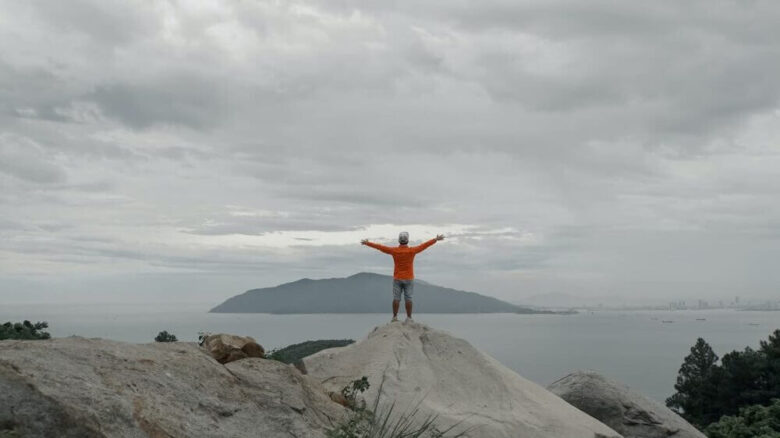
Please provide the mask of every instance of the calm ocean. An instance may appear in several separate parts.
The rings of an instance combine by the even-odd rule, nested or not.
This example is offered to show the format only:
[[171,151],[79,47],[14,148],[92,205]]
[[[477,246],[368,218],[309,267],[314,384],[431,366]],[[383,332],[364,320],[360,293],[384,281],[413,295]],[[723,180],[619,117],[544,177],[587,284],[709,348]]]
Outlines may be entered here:
[[[679,366],[698,336],[702,337],[712,345],[718,355],[747,346],[757,348],[760,341],[780,326],[780,312],[711,310],[705,311],[605,311],[562,316],[556,315],[477,314],[463,315],[418,314],[415,320],[464,338],[531,381],[546,385],[576,369],[591,369],[624,383],[652,398],[662,401],[671,394]],[[0,322],[25,319],[49,322],[52,335],[56,337],[75,335],[133,342],[150,342],[159,331],[167,330],[183,341],[195,341],[199,331],[224,332],[253,336],[267,349],[313,339],[358,339],[365,336],[373,327],[387,322],[390,316],[382,314],[328,314],[284,315],[256,314],[207,314],[208,305],[197,304],[141,305],[94,305],[74,304],[52,306],[30,305],[6,305],[0,308]]]

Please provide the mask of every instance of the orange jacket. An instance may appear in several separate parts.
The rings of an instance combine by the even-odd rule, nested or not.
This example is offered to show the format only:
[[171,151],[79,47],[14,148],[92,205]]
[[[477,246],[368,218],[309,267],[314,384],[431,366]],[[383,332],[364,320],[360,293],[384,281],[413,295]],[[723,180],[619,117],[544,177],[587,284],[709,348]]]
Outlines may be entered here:
[[413,264],[415,255],[421,252],[438,241],[434,238],[417,246],[411,247],[404,245],[400,245],[397,247],[390,247],[366,241],[366,245],[393,256],[395,266],[393,278],[405,280],[414,279],[414,275]]

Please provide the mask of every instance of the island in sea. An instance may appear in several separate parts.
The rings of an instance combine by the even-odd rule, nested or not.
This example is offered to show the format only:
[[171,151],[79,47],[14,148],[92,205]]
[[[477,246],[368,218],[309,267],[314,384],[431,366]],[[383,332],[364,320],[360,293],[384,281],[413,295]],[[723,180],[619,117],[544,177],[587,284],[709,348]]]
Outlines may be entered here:
[[[313,313],[387,313],[392,298],[391,291],[392,278],[385,275],[363,272],[345,278],[313,279],[306,278],[272,287],[249,290],[242,294],[230,298],[212,309],[213,313],[261,313],[284,314]],[[528,308],[476,293],[438,286],[421,280],[416,280],[414,291],[415,312],[422,313],[519,313],[528,314],[553,312]]]

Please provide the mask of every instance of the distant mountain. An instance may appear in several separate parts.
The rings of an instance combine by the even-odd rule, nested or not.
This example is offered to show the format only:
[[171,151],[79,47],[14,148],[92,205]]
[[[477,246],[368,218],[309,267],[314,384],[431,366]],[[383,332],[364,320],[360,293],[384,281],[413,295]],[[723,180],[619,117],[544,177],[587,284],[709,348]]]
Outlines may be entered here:
[[[316,280],[303,279],[273,287],[250,290],[227,300],[209,311],[216,313],[264,313],[285,314],[308,313],[386,313],[390,311],[392,277],[371,273],[359,273],[346,278],[336,278]],[[462,291],[438,286],[416,279],[414,293],[415,312],[424,313],[548,313],[536,311],[472,292]]]

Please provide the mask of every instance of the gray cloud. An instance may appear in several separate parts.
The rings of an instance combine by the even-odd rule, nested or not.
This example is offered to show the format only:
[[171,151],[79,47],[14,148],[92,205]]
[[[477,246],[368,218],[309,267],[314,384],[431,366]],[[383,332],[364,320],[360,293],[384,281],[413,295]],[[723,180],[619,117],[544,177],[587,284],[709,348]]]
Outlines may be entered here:
[[50,159],[38,145],[33,142],[11,136],[0,136],[0,172],[13,176],[25,181],[44,184],[60,183],[67,180],[67,174],[65,170]]
[[[338,223],[338,219],[332,215],[314,214],[310,213],[304,216],[282,215],[274,215],[270,217],[251,217],[219,216],[215,218],[210,218],[207,223],[184,229],[188,233],[203,235],[228,235],[232,234],[253,235],[263,235],[270,232],[287,231],[346,231],[358,229],[359,226],[342,223]],[[314,240],[299,238],[301,240]]]
[[85,0],[79,0],[66,4],[53,4],[43,1],[37,1],[29,2],[25,7],[27,13],[35,14],[40,26],[47,26],[46,30],[53,35],[74,34],[82,35],[90,40],[97,40],[107,45],[112,45],[128,43],[141,34],[155,30],[156,18],[152,7],[117,3],[96,2]]
[[229,105],[218,86],[219,81],[197,76],[180,75],[165,78],[146,84],[115,83],[98,86],[96,90],[84,98],[96,102],[106,115],[117,118],[121,122],[134,129],[145,128],[155,124],[178,124],[203,129],[208,128],[222,119]]

